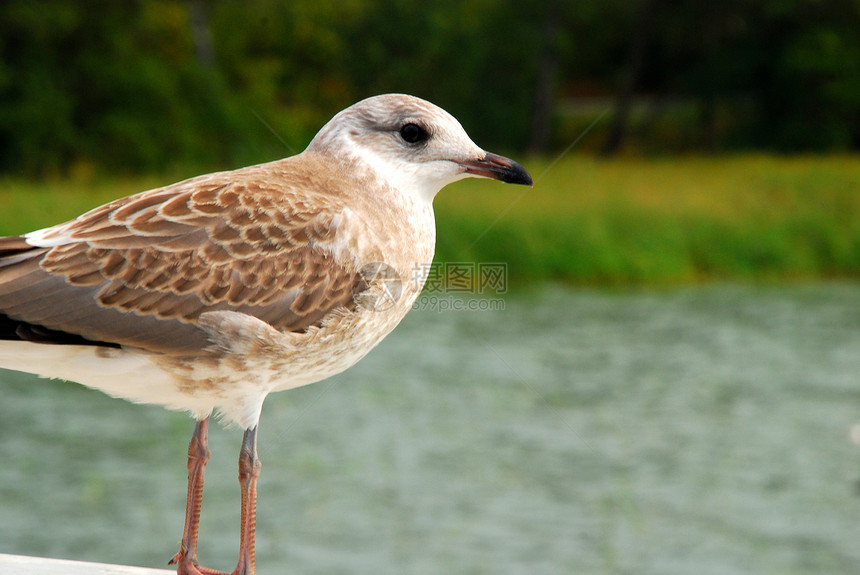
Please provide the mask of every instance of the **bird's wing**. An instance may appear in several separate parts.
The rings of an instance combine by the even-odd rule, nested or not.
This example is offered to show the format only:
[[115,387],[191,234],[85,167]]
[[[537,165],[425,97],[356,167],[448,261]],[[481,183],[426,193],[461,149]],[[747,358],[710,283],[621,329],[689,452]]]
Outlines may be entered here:
[[194,325],[201,312],[234,310],[255,316],[282,331],[301,331],[318,324],[327,314],[339,308],[354,309],[354,293],[362,291],[365,281],[352,263],[336,257],[335,247],[356,216],[340,208],[334,198],[318,193],[310,203],[305,194],[282,183],[275,186],[263,180],[205,176],[115,201],[93,210],[70,222],[23,236],[0,238],[0,337],[36,340],[78,343],[77,338],[110,345],[128,345],[152,350],[191,351],[206,346],[205,334]]

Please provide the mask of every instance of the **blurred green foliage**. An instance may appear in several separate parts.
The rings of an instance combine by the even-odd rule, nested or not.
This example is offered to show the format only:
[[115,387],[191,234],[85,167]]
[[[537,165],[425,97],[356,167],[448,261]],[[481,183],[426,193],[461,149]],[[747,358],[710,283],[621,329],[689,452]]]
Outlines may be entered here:
[[[298,152],[333,113],[356,100],[379,92],[402,91],[425,97],[450,110],[483,146],[504,151],[547,145],[564,147],[627,86],[638,95],[627,140],[643,151],[703,149],[856,150],[860,136],[860,6],[855,0],[735,0],[707,3],[690,0],[606,0],[602,2],[517,2],[513,0],[440,0],[436,2],[337,0],[161,0],[116,2],[112,0],[6,0],[0,4],[0,172],[35,175],[104,168],[111,171],[150,172],[179,167],[201,169],[241,165]],[[532,137],[542,115],[549,115],[551,134],[546,143]],[[611,113],[585,144],[598,149]],[[549,102],[537,97],[548,90]]]
[[527,163],[537,180],[533,189],[492,186],[493,182],[472,179],[445,190],[436,198],[438,236],[437,257],[442,261],[507,261],[512,284],[549,280],[596,286],[667,286],[717,280],[785,281],[830,278],[857,278],[860,271],[860,202],[860,159],[849,156],[783,158],[769,155],[749,154],[723,157],[679,157],[656,160],[622,159],[603,161],[581,156],[569,157],[547,169],[544,160]]
[[[860,277],[860,157],[839,155],[784,157],[756,154],[713,157],[677,157],[653,160],[630,158],[605,160],[584,156],[568,156],[554,164],[537,157],[526,163],[536,181],[534,188],[503,186],[489,180],[467,180],[448,187],[435,199],[438,233],[437,262],[507,262],[511,287],[543,280],[595,286],[666,286],[713,280],[773,281]],[[113,199],[171,182],[164,178],[112,178],[64,179],[51,183],[0,178],[0,235],[22,233],[66,220]]]

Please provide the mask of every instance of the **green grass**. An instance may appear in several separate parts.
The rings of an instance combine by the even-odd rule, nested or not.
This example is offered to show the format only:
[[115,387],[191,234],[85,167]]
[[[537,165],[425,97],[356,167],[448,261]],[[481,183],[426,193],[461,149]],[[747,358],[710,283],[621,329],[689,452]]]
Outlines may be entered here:
[[860,276],[860,157],[838,156],[789,158],[755,155],[733,157],[601,160],[573,156],[548,169],[545,160],[526,163],[537,180],[533,189],[502,187],[483,181],[467,181],[437,198],[439,233],[438,257],[443,260],[507,261],[513,283],[550,279],[586,285],[672,285],[720,279],[765,281]]
[[[550,280],[589,285],[674,285],[722,279],[765,281],[801,280],[821,278],[860,278],[860,156],[782,157],[759,155],[743,155],[730,157],[602,160],[572,155],[550,167],[546,158],[524,162],[537,180],[533,189],[472,179],[450,186],[436,198],[438,233],[437,261],[454,262],[508,262],[509,281],[514,285]],[[84,179],[48,182],[0,180],[0,234],[20,233],[69,219],[108,200],[167,183],[172,179],[151,177],[135,179]]]

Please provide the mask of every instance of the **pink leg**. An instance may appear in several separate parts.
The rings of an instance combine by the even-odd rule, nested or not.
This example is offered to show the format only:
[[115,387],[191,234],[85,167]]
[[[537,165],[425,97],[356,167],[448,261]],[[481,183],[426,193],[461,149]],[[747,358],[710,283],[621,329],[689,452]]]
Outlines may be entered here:
[[[177,575],[227,575],[226,573],[200,566],[197,555],[197,544],[205,467],[210,454],[207,445],[208,418],[197,422],[188,450],[188,489],[185,526],[180,550],[169,563],[177,565]],[[241,489],[241,512],[240,551],[237,566],[231,575],[255,575],[256,482],[260,473],[261,465],[256,449],[256,427],[245,431],[239,459],[239,477]]]
[[232,575],[255,575],[255,546],[256,524],[257,482],[261,469],[261,463],[257,455],[256,440],[256,427],[245,431],[239,459],[239,478],[241,489],[241,515],[240,550],[238,564]]

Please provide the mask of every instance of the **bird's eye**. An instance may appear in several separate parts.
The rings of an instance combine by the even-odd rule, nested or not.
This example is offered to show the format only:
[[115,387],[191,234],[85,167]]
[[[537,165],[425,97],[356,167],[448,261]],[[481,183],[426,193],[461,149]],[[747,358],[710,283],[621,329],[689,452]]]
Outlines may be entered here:
[[426,130],[414,123],[410,123],[404,125],[400,130],[400,135],[407,143],[414,144],[422,142],[428,139],[429,135]]

